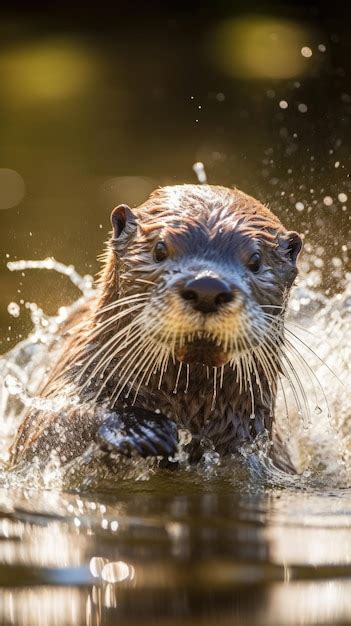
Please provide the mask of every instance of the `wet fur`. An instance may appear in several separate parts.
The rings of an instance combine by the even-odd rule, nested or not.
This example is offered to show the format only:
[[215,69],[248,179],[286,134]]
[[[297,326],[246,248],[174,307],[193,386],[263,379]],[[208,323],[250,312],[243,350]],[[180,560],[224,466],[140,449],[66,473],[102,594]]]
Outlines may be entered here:
[[[122,234],[109,240],[95,296],[62,329],[62,340],[54,350],[55,361],[41,394],[53,398],[59,393],[67,393],[68,397],[80,392],[80,406],[68,406],[61,414],[30,411],[25,417],[11,451],[11,464],[37,457],[44,462],[55,448],[64,462],[81,454],[90,444],[105,414],[119,404],[140,406],[150,410],[159,410],[193,434],[192,455],[195,460],[200,455],[202,442],[209,442],[222,455],[233,452],[245,441],[250,441],[265,430],[272,435],[277,378],[284,348],[284,313],[288,294],[297,273],[295,260],[300,247],[297,233],[288,233],[275,215],[258,201],[238,190],[204,185],[183,185],[163,188],[153,193],[149,200],[135,209]],[[186,277],[200,271],[215,271],[232,282],[237,295],[232,305],[215,315],[204,318],[181,301],[177,294]],[[200,332],[202,339],[218,341],[222,349],[226,340],[234,359],[220,370],[199,364],[180,365],[176,357],[183,336],[185,341]],[[234,351],[246,349],[242,336],[244,325],[247,332],[252,327],[251,375],[243,368],[239,378]],[[139,314],[144,316],[138,337],[123,349],[124,330]],[[128,365],[139,348],[141,360],[146,358],[145,367],[123,387]],[[270,358],[256,357],[254,353],[269,325],[275,325],[269,347]],[[152,255],[153,246],[160,238],[166,242],[170,253],[170,261],[156,264]],[[246,268],[247,261],[257,249],[262,253],[264,270],[255,277]],[[124,297],[123,315],[110,325],[111,317]],[[115,356],[109,361],[108,345],[113,347],[117,336]],[[106,360],[105,367],[99,370],[99,361],[103,356]],[[161,331],[151,340],[148,336],[159,327]],[[138,294],[146,294],[138,309]]]

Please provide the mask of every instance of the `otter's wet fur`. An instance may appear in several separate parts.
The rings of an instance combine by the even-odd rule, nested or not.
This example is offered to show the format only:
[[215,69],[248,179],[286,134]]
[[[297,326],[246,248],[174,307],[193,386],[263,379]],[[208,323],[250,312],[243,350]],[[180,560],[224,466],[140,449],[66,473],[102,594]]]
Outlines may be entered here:
[[[190,430],[193,437],[190,450],[193,460],[201,456],[201,443],[206,439],[221,456],[233,452],[245,441],[250,441],[265,430],[271,437],[278,375],[283,371],[284,337],[284,316],[289,292],[297,274],[296,260],[302,245],[298,233],[287,231],[276,216],[257,200],[236,189],[205,185],[178,185],[157,189],[144,204],[132,210],[123,204],[112,212],[113,231],[107,247],[95,295],[79,309],[62,330],[62,338],[54,353],[54,364],[40,393],[53,400],[57,394],[67,393],[67,410],[60,413],[30,410],[23,421],[11,450],[11,465],[37,458],[45,463],[53,449],[57,451],[62,462],[69,461],[83,453],[90,445],[107,416],[114,415],[129,407],[161,413],[178,426]],[[194,284],[225,286],[220,298],[198,302],[196,293],[187,287]],[[80,399],[79,405],[69,400],[78,394]]]

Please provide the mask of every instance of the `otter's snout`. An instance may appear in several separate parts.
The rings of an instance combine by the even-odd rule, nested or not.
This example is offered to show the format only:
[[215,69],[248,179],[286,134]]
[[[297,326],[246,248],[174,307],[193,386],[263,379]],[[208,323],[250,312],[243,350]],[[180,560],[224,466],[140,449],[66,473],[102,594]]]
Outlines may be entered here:
[[193,308],[196,310],[204,313],[217,312],[222,305],[232,301],[233,297],[233,294],[229,285],[221,279],[210,276],[202,276],[200,277],[196,277],[188,281],[180,292],[182,298],[192,304]]

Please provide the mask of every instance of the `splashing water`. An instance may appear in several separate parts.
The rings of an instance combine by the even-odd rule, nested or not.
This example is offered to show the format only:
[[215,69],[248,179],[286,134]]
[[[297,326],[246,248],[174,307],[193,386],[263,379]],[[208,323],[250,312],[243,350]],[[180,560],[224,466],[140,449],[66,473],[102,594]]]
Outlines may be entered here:
[[195,173],[200,184],[206,184],[207,182],[207,177],[204,165],[202,162],[197,162],[193,164],[193,170]]
[[67,276],[76,287],[81,291],[83,295],[88,297],[91,293],[93,284],[93,280],[91,276],[87,275],[83,277],[78,273],[75,270],[73,265],[68,266],[59,262],[52,258],[48,258],[43,260],[24,260],[13,262],[8,262],[7,266],[10,271],[23,271],[27,269],[43,269],[52,270]]
[[[269,456],[271,442],[263,435],[241,449],[241,459],[221,459],[211,446],[205,447],[201,462],[196,469],[189,467],[185,447],[192,435],[186,431],[181,432],[179,452],[176,459],[181,468],[199,473],[204,477],[214,474],[224,476],[232,481],[242,473],[243,458],[255,476],[262,476],[274,484],[306,487],[315,484],[341,487],[351,485],[351,385],[351,276],[345,277],[343,291],[329,298],[319,290],[320,276],[306,255],[298,285],[293,291],[289,305],[286,325],[287,355],[301,383],[297,385],[294,393],[286,377],[281,377],[276,409],[276,432],[283,442],[297,471],[296,475],[288,474],[276,468]],[[27,303],[26,307],[31,317],[33,329],[29,337],[0,359],[0,432],[2,444],[0,455],[4,470],[0,475],[0,482],[7,484],[10,479],[5,469],[8,447],[28,406],[57,412],[67,405],[68,398],[62,393],[53,400],[36,396],[37,391],[45,375],[53,346],[60,336],[60,326],[81,303],[95,292],[91,276],[80,276],[72,266],[67,266],[52,259],[40,261],[21,261],[8,263],[9,270],[49,269],[66,275],[81,292],[81,297],[69,306],[59,308],[56,316],[48,317],[35,303]],[[11,477],[12,484],[27,484],[58,488],[62,483],[63,477],[59,456],[53,453],[43,475],[34,461],[29,471]],[[91,488],[99,477],[99,469],[92,463],[93,450],[89,449],[81,458],[68,468],[72,483]],[[147,480],[157,469],[157,462],[142,459],[121,462],[121,477],[136,480]],[[70,395],[69,402],[78,405],[79,397]],[[93,467],[86,478],[86,466]]]

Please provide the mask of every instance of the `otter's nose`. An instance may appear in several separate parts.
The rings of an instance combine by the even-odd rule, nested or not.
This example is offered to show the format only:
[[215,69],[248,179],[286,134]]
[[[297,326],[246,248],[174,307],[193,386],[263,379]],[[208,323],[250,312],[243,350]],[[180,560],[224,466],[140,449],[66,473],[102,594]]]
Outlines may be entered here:
[[209,276],[204,276],[192,279],[186,283],[181,293],[183,299],[191,303],[194,309],[204,313],[217,312],[222,305],[229,302],[233,299],[233,295],[229,286],[223,281],[217,278]]

